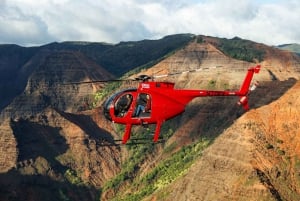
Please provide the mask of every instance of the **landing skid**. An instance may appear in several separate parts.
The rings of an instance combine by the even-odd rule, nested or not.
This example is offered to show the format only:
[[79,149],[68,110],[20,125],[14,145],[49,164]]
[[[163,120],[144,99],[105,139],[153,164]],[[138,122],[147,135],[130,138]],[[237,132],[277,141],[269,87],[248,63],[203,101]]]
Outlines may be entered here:
[[100,146],[131,146],[135,145],[150,144],[154,145],[157,144],[162,144],[166,142],[166,139],[160,138],[155,142],[150,138],[135,138],[131,139],[125,144],[122,143],[122,139],[120,139],[114,140],[114,143],[106,142],[101,143]]
[[129,138],[131,139],[125,144],[122,144],[122,139],[114,140],[117,145],[131,145],[146,144],[155,144],[153,145],[160,143],[165,143],[166,141],[166,139],[160,138],[155,142],[154,143],[152,138],[131,138],[133,139]]

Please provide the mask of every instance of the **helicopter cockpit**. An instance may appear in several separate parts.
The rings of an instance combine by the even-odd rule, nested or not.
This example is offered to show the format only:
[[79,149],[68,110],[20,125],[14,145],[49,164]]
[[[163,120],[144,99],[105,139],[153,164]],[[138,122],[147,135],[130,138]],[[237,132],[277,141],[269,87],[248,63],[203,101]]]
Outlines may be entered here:
[[112,118],[110,112],[110,108],[114,107],[114,115],[118,117],[122,117],[125,116],[129,109],[132,103],[133,97],[131,93],[129,92],[135,92],[138,90],[135,88],[131,89],[127,89],[114,94],[109,98],[107,100],[104,104],[104,114],[107,119],[111,121],[112,121]]
[[129,109],[131,105],[133,98],[131,94],[130,93],[126,93],[122,95],[118,98],[117,99],[114,105],[114,112],[115,116],[120,117],[121,117],[125,116]]

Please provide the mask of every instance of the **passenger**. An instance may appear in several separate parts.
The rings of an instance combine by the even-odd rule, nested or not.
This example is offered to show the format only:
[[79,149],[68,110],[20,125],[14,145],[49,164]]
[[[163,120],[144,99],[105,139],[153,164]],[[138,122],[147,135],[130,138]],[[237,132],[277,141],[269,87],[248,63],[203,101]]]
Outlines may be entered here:
[[149,112],[151,109],[151,102],[150,97],[147,93],[146,98],[146,99],[141,96],[143,95],[140,95],[138,102],[137,108],[136,109],[135,116],[139,116],[140,114],[140,112]]

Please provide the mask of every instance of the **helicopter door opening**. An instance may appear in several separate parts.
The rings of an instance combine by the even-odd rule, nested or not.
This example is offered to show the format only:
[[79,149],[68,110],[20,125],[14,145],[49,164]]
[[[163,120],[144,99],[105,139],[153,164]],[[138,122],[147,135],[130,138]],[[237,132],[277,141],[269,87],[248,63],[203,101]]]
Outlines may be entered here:
[[150,117],[151,114],[152,100],[150,95],[145,93],[140,93],[137,98],[137,102],[136,106],[135,111],[133,114],[133,117],[142,117],[142,118],[146,117]]
[[125,94],[121,96],[116,100],[114,110],[115,108],[114,112],[115,116],[120,117],[124,117],[127,113],[132,103],[133,97],[131,94]]

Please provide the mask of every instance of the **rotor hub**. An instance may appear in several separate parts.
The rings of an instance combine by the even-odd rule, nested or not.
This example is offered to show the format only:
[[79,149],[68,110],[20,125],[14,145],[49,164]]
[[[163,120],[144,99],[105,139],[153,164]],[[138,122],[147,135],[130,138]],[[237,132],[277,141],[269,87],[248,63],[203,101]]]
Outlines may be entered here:
[[153,78],[147,75],[140,75],[136,78],[134,79],[136,80],[145,82]]

